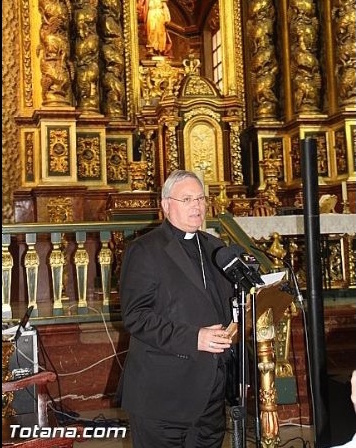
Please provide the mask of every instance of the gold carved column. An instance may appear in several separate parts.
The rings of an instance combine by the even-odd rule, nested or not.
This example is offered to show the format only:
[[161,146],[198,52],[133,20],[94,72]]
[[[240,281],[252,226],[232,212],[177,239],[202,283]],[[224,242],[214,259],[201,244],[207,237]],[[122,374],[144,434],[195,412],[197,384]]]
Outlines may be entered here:
[[98,2],[95,0],[90,2],[74,1],[75,42],[75,55],[76,77],[75,93],[78,104],[78,109],[83,113],[99,113],[99,37],[97,33],[98,7]]
[[178,125],[179,121],[171,118],[165,124],[165,137],[164,137],[166,152],[166,168],[168,174],[175,170],[179,168],[178,146],[177,144],[176,129]]
[[279,71],[274,44],[274,33],[276,18],[276,13],[273,1],[269,0],[262,2],[259,0],[252,0],[248,4],[246,27],[249,45],[249,53],[251,72],[249,90],[252,100],[251,107],[252,105],[253,115],[257,121],[273,120],[277,118],[277,112],[278,100],[276,92],[277,88],[277,78]]
[[155,191],[156,187],[156,181],[155,183],[156,173],[155,155],[157,144],[156,146],[155,136],[156,134],[153,128],[148,127],[148,129],[144,126],[142,129],[140,128],[141,141],[140,146],[141,160],[146,161],[146,183],[147,189],[151,191]]
[[275,329],[272,309],[270,308],[260,316],[257,322],[257,345],[258,369],[260,373],[260,383],[259,398],[260,408],[261,430],[261,442],[263,447],[277,447],[280,441],[279,432],[279,425],[277,409],[277,392],[275,382],[276,359],[274,347]]
[[72,15],[72,8],[71,3],[63,0],[38,0],[38,8],[41,16],[40,35],[40,45],[37,51],[40,56],[41,84],[42,90],[42,106],[61,107],[72,106],[72,91],[71,84],[73,80],[73,66],[70,59],[70,22]]
[[238,185],[243,185],[242,160],[241,148],[240,135],[243,125],[244,121],[242,108],[238,109],[231,109],[228,114],[224,119],[228,124],[230,128],[229,143],[230,148],[231,170],[231,180],[233,184]]
[[354,0],[347,0],[341,1],[337,0],[333,0],[331,13],[335,43],[335,68],[338,75],[336,78],[337,83],[338,101],[339,108],[346,108],[350,106],[354,108],[356,97],[355,55],[356,49],[356,20],[355,9],[356,5]]

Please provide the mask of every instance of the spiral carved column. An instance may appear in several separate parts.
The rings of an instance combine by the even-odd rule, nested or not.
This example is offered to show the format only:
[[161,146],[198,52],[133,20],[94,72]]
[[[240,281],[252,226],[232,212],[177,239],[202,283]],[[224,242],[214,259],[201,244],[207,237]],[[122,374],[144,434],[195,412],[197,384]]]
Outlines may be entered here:
[[318,58],[318,44],[319,22],[316,16],[316,9],[314,3],[295,0],[289,4],[288,15],[290,23],[291,49],[291,80],[293,88],[294,102],[294,110],[297,113],[312,112],[320,112],[320,97],[321,81],[320,66]]
[[355,104],[356,96],[356,78],[355,74],[356,52],[356,7],[355,0],[334,0],[333,5],[334,7],[332,11],[335,40],[336,65],[335,72],[338,73],[337,79],[338,87],[338,103],[340,107],[350,106]]
[[253,99],[253,113],[257,120],[270,120],[277,118],[277,110],[278,100],[276,94],[276,81],[279,70],[273,40],[274,36],[275,16],[275,9],[272,1],[268,0],[264,2],[256,0],[249,2],[247,26],[247,32],[250,44],[251,62],[251,80],[252,78],[251,92]]
[[40,57],[41,81],[43,106],[70,106],[72,101],[72,94],[71,85],[73,73],[70,58],[69,30],[72,11],[70,2],[61,0],[39,0],[38,6],[41,16],[42,21],[40,31],[40,47],[36,50]]
[[97,2],[78,2],[76,6],[75,15],[76,38],[75,47],[76,75],[76,96],[78,104],[78,108],[84,113],[95,113],[99,112],[99,38],[96,31],[97,23]]

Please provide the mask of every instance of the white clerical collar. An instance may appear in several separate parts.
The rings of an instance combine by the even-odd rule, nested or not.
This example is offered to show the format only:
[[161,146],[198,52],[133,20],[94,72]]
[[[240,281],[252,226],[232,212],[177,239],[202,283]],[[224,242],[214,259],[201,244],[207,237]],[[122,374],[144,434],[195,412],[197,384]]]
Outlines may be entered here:
[[189,239],[195,238],[193,237],[197,234],[195,233],[191,233],[187,232],[184,237],[184,239],[191,240]]

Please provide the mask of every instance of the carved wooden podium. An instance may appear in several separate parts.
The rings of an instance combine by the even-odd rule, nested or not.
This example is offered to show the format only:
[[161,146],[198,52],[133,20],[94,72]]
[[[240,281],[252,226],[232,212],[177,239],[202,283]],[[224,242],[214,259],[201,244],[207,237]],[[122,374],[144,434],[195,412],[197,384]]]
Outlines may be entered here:
[[[267,285],[259,286],[256,290],[255,294],[256,310],[256,322],[257,360],[260,384],[259,391],[259,401],[261,428],[261,443],[263,447],[268,448],[278,446],[280,441],[279,432],[279,426],[277,410],[277,393],[275,381],[276,363],[276,358],[274,346],[276,332],[275,328],[280,320],[284,317],[293,303],[292,290],[287,280],[281,280]],[[246,330],[249,336],[252,329],[252,320],[251,309],[247,304],[246,325]],[[231,336],[234,338],[238,332],[237,324],[232,322],[228,328]]]

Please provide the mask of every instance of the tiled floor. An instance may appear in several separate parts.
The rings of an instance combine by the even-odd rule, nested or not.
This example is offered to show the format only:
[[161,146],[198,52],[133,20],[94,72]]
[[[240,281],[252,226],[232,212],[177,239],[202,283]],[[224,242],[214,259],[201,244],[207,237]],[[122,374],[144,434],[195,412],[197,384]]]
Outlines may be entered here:
[[[313,446],[313,432],[312,427],[295,425],[280,426],[280,441],[279,445],[284,448],[293,447]],[[74,442],[74,448],[132,448],[130,436],[130,432],[128,431],[125,438],[117,437],[119,438],[102,438],[94,440],[86,440],[85,444]],[[97,417],[101,420],[113,420],[120,422],[127,423],[126,417],[122,410],[118,409],[105,409],[107,410],[81,412],[80,418],[94,419]],[[248,448],[256,447],[254,430],[253,429],[253,419],[248,418],[246,434],[246,444]],[[223,448],[232,448],[235,446],[233,440],[233,434],[231,418],[228,418],[228,427],[224,441]]]

